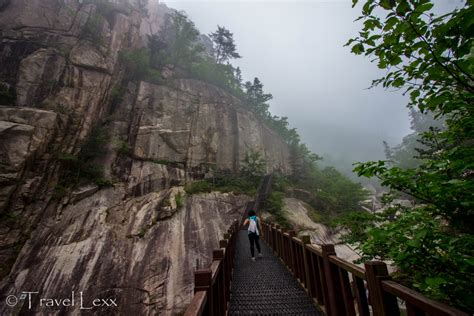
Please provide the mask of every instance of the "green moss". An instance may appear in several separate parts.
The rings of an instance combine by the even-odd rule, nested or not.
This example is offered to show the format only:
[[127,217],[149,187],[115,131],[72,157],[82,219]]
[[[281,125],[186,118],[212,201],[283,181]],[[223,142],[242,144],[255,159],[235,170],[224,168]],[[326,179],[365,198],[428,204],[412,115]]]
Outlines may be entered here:
[[184,204],[184,197],[179,191],[175,196],[175,202],[178,209],[182,207]]

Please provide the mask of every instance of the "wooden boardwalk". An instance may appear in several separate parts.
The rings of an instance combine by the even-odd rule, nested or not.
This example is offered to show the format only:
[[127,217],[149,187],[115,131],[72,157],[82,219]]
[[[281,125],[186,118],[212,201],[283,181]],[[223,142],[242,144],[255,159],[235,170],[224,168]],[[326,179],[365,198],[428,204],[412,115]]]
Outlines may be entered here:
[[[287,231],[269,223],[261,223],[265,236],[260,240],[263,256],[255,261],[251,260],[247,231],[240,229],[249,209],[257,211],[263,206],[271,188],[271,175],[267,175],[262,180],[255,200],[247,204],[241,221],[235,221],[224,235],[224,239],[219,241],[219,249],[213,250],[213,261],[209,268],[195,271],[195,294],[184,316],[258,315],[281,315],[376,316],[425,315],[468,316],[468,314],[426,297],[391,280],[385,263],[378,261],[366,262],[363,268],[337,257],[333,245],[311,245],[309,236],[296,237],[295,231]],[[317,301],[324,313],[312,303]],[[404,301],[404,307],[400,309],[399,300]],[[299,282],[305,285],[306,291],[301,287]]]
[[249,243],[246,230],[240,230],[238,233],[234,263],[233,281],[231,287],[231,295],[229,315],[322,315],[316,308],[308,295],[301,287],[291,273],[273,253],[271,249],[260,239],[263,257],[252,261],[250,254]]

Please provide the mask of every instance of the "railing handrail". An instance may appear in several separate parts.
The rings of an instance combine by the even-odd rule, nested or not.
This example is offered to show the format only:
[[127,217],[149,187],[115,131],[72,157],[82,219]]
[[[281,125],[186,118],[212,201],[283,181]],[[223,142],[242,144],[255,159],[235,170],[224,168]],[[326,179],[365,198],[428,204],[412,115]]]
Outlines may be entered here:
[[[358,315],[400,315],[398,300],[404,301],[409,315],[446,315],[467,316],[468,314],[440,302],[432,300],[417,292],[391,280],[385,263],[380,261],[373,261],[365,263],[365,269],[336,256],[334,245],[314,245],[309,242],[309,236],[296,237],[294,231],[288,232],[277,225],[262,223],[264,231],[263,239],[272,249],[299,281],[301,285],[327,315],[356,315],[356,309]],[[352,283],[349,278],[349,274],[352,275]]]

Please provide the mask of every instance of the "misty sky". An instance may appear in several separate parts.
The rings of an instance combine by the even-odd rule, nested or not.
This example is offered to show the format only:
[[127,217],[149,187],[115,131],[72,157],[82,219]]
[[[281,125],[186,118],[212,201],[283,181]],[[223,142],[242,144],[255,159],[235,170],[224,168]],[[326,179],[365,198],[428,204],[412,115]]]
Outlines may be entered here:
[[[330,154],[335,160],[354,161],[383,158],[382,139],[393,145],[399,143],[404,135],[410,133],[407,100],[400,92],[388,91],[381,88],[367,89],[372,81],[385,73],[367,58],[351,54],[349,47],[342,47],[347,40],[358,33],[361,25],[353,22],[360,15],[360,8],[351,8],[351,0],[314,1],[211,1],[169,0],[164,2],[170,7],[186,11],[201,33],[209,34],[217,29],[217,25],[224,26],[234,33],[234,39],[242,59],[232,61],[233,65],[242,67],[244,79],[251,80],[256,76],[263,82],[265,91],[273,94],[274,99],[271,103],[271,113],[281,116],[287,116],[292,126],[297,128],[303,140],[317,154]],[[443,0],[450,3],[455,0]]]

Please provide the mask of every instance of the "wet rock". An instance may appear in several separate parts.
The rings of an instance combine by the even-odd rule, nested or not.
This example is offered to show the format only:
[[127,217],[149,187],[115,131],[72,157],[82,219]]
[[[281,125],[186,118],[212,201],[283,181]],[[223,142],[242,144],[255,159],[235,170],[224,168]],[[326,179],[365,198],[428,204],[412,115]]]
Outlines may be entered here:
[[44,100],[48,95],[52,93],[58,84],[59,78],[63,71],[65,66],[65,58],[59,55],[52,49],[40,49],[22,60],[20,65],[18,77],[18,84],[16,85],[17,99],[17,105],[22,106],[27,106],[36,104],[40,101]]
[[57,114],[53,112],[29,108],[7,107],[0,107],[0,146],[1,150],[0,157],[0,212],[4,209],[11,195],[14,191],[21,180],[24,170],[28,162],[44,153],[56,130],[57,124]]
[[[70,297],[72,291],[83,291],[86,299],[107,295],[117,299],[118,307],[107,312],[114,314],[128,314],[149,315],[153,314],[172,315],[182,312],[193,296],[192,281],[195,261],[198,257],[202,265],[208,265],[212,258],[212,252],[233,220],[241,217],[247,198],[230,194],[210,193],[183,197],[183,204],[176,204],[175,199],[178,193],[185,195],[181,188],[150,193],[141,197],[123,200],[124,192],[120,187],[98,191],[88,198],[62,209],[59,219],[49,216],[44,216],[34,234],[24,247],[10,276],[14,282],[3,290],[5,294],[17,294],[22,291],[39,291],[43,297]],[[12,311],[0,303],[0,310],[3,314]],[[166,212],[166,206],[172,214],[163,218],[161,212]],[[17,308],[28,313],[27,305],[23,304]],[[75,309],[67,309],[68,314],[79,312],[77,305]],[[33,310],[39,310],[37,301]],[[58,212],[51,208],[50,213]]]
[[236,98],[216,87],[199,81],[182,79],[174,81],[174,87],[150,84],[145,82],[140,84],[135,103],[138,127],[133,155],[142,159],[184,162],[188,168],[208,164],[214,165],[219,169],[239,170],[241,162],[249,150],[258,150],[267,161],[268,171],[278,171],[286,174],[291,172],[289,160],[289,148],[277,134],[267,127]]
[[95,193],[99,190],[99,186],[95,184],[89,184],[81,187],[71,193],[70,197],[70,201],[71,203],[75,203],[94,194]]
[[346,245],[340,245],[339,243],[340,233],[325,225],[313,221],[308,214],[313,211],[309,205],[302,201],[294,198],[284,198],[284,212],[286,213],[286,217],[289,221],[298,231],[298,236],[309,235],[312,243],[317,245],[328,244],[334,244],[338,256],[351,262],[359,258],[359,255],[350,247]]

